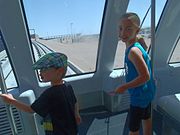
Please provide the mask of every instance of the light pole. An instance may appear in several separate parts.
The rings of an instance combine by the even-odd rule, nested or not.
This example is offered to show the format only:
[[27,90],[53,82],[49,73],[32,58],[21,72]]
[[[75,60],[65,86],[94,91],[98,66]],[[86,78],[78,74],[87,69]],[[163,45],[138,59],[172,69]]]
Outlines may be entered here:
[[36,41],[36,36],[35,29],[30,29],[28,30],[33,31],[33,33],[35,41]]
[[73,41],[73,34],[72,29],[73,23],[71,21],[70,26],[71,38],[72,43]]

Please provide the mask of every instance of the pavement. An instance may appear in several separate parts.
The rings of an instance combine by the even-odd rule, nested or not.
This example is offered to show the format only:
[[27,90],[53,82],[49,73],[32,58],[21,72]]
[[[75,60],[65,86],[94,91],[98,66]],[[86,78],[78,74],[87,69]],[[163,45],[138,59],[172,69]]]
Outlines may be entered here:
[[[80,69],[85,72],[92,72],[94,71],[96,67],[96,63],[98,46],[98,37],[91,37],[87,38],[86,36],[86,38],[81,40],[78,42],[73,42],[73,43],[68,41],[66,42],[60,42],[60,40],[56,39],[47,40],[39,39],[37,41],[45,45],[51,49],[55,51],[65,53],[68,57],[70,62],[71,62],[77,66]],[[119,41],[117,51],[116,53],[114,66],[115,68],[119,67],[123,67],[124,55],[125,48],[125,44]],[[150,41],[150,39],[146,39],[146,42],[149,47]]]

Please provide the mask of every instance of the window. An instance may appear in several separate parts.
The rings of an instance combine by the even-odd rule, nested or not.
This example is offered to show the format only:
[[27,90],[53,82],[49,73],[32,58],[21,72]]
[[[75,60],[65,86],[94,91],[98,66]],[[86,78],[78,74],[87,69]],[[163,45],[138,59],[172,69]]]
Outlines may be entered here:
[[171,57],[169,63],[179,63],[180,62],[180,58],[179,54],[180,50],[180,41],[179,39],[175,47]]
[[[150,30],[151,22],[151,9],[150,11],[151,0],[140,1],[138,0],[130,0],[129,3],[128,7],[127,12],[133,12],[137,13],[140,18],[142,24],[141,25],[141,29],[139,33],[139,36],[143,37],[148,47],[149,48],[151,40],[151,28]],[[114,69],[119,68],[123,68],[124,66],[123,61],[124,63],[124,59],[125,45],[123,42],[119,41],[118,44],[117,50],[116,52],[114,65]],[[161,14],[163,10],[164,6],[166,2],[166,0],[161,0],[163,1],[156,1],[156,27],[159,20]]]
[[106,0],[56,0],[52,1],[36,0],[24,0],[24,6],[30,34],[34,51],[35,58],[38,59],[42,55],[48,51],[56,51],[64,53],[68,56],[69,61],[68,75],[86,73],[91,72],[95,72],[99,37],[104,6]]
[[17,87],[17,83],[15,78],[14,73],[12,69],[12,67],[8,57],[7,53],[5,49],[5,42],[2,34],[0,30],[0,62],[2,69],[3,75],[4,81],[5,79],[5,84],[7,89]]

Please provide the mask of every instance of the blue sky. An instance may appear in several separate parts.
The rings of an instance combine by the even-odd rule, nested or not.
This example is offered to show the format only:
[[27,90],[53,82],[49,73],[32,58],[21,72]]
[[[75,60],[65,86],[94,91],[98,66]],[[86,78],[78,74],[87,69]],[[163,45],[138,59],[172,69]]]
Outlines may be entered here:
[[[103,12],[103,11],[105,0],[23,0],[24,2],[27,20],[28,20],[28,25],[30,29],[35,29],[37,33],[41,36],[46,36],[59,35],[75,33],[90,34],[94,34],[99,33]],[[130,0],[130,4],[128,8],[128,11],[132,11],[138,13],[141,18],[144,16],[150,4],[150,0]],[[158,19],[159,14],[161,11],[165,0],[157,0],[157,17]],[[148,17],[146,22],[145,20],[144,26],[148,26],[150,23],[149,24],[150,19]]]
[[[129,6],[128,7],[128,11],[134,12],[139,14],[137,15],[139,15],[141,20],[143,20],[143,18],[145,15],[150,5],[151,1],[152,0],[130,0]],[[165,4],[166,0],[156,0],[156,24],[157,24],[162,11]],[[151,10],[150,10],[145,21],[144,22],[143,27],[145,27],[150,26]]]

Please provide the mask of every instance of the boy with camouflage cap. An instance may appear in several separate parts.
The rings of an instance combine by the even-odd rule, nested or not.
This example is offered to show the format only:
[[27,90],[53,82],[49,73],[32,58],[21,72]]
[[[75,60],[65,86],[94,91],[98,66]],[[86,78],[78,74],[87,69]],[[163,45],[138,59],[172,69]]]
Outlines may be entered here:
[[2,94],[0,95],[6,103],[12,104],[13,105],[17,107],[17,108],[26,112],[34,113],[35,112],[37,113],[44,118],[48,116],[52,121],[52,127],[49,127],[50,133],[51,131],[53,135],[77,135],[77,124],[79,124],[81,120],[77,103],[77,101],[72,88],[71,85],[66,85],[62,79],[63,79],[66,73],[67,67],[67,57],[66,55],[61,53],[53,52],[54,53],[49,53],[45,55],[36,62],[33,65],[33,69],[36,70],[40,70],[40,76],[43,82],[49,82],[51,83],[51,87],[46,90],[42,93],[38,99],[36,99],[34,103],[30,106],[23,103],[17,100],[10,94]]

